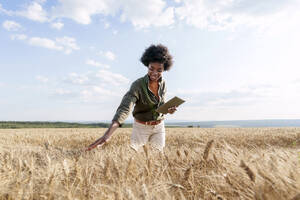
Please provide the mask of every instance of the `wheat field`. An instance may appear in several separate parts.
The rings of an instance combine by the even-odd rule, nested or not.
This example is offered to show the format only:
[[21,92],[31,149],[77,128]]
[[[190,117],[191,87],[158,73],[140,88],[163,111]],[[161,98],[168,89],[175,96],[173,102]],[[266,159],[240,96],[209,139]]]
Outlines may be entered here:
[[218,200],[233,199],[261,199],[279,200],[300,199],[300,128],[166,128],[166,146],[163,153],[158,152],[148,144],[137,153],[129,147],[131,128],[117,130],[107,144],[90,152],[83,152],[83,148],[102,135],[107,129],[0,129],[0,199],[122,199],[214,199]]

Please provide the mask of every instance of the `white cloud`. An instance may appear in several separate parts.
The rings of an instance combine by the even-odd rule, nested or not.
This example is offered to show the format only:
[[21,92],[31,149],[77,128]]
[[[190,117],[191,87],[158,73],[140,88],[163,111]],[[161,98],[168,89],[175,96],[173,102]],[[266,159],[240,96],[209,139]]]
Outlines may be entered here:
[[296,85],[300,84],[300,78],[296,78],[298,79],[294,79],[291,83],[296,84]]
[[189,25],[197,27],[197,28],[213,30],[222,30],[226,29],[235,30],[239,26],[257,27],[260,29],[264,29],[270,26],[278,25],[278,20],[284,19],[288,21],[290,12],[298,12],[295,7],[299,9],[299,4],[296,4],[294,0],[280,1],[274,0],[266,1],[252,0],[254,1],[242,0],[213,0],[215,1],[207,0],[182,0],[182,4],[174,10],[179,19],[185,21]]
[[112,92],[112,91],[99,86],[92,86],[85,89],[80,92],[81,99],[85,102],[96,102],[98,103],[105,99],[109,99],[112,97],[119,97],[119,94],[116,92]]
[[29,43],[30,45],[42,47],[55,50],[62,51],[64,48],[62,46],[58,46],[55,41],[52,40],[47,38],[46,38],[33,37],[29,39]]
[[90,59],[89,58],[86,62],[87,65],[92,65],[93,66],[107,68],[107,69],[111,67],[110,66],[105,64],[103,64],[94,60]]
[[65,82],[77,85],[92,85],[97,86],[103,84],[107,84],[115,86],[118,86],[123,84],[127,84],[129,83],[129,79],[120,74],[111,72],[112,71],[104,70],[100,70],[96,72],[88,72],[83,74],[73,73],[70,74],[62,80]]
[[63,51],[67,54],[69,54],[74,50],[78,50],[80,49],[76,43],[76,40],[73,38],[65,36],[65,37],[60,38],[56,38],[55,41],[47,38],[33,37],[28,40],[28,42],[30,45],[42,47],[59,51]]
[[146,28],[152,26],[168,26],[174,23],[174,8],[172,7],[167,7],[166,9],[166,2],[162,0],[146,0],[142,1],[138,0],[129,0],[123,5],[121,17],[121,21],[125,21],[129,20],[136,28]]
[[71,92],[67,90],[59,88],[60,89],[56,89],[55,93],[56,91],[56,94],[62,95],[66,94],[70,94]]
[[42,4],[46,2],[48,0],[35,0],[35,2]]
[[197,93],[194,89],[190,94],[180,95],[183,98],[187,100],[186,103],[179,107],[179,112],[177,113],[177,117],[188,120],[226,120],[249,119],[270,119],[275,118],[279,119],[290,118],[299,118],[300,104],[299,106],[300,94],[294,91],[299,91],[299,84],[298,86],[292,81],[289,82],[280,82],[275,85],[268,85],[264,84],[247,86],[242,88],[232,89],[224,92],[220,91],[200,91]]
[[56,23],[52,23],[51,26],[53,28],[59,30],[63,28],[64,24],[60,22],[54,22]]
[[50,80],[48,78],[40,75],[37,75],[35,78],[39,81],[43,83],[46,83]]
[[232,107],[244,105],[250,105],[255,104],[261,102],[266,102],[273,98],[276,98],[281,92],[280,86],[274,85],[261,84],[259,85],[252,85],[236,88],[230,88],[226,90],[217,91],[215,90],[206,90],[208,91],[194,89],[194,90],[179,89],[174,93],[181,95],[183,98],[188,100],[187,103],[190,106],[205,106],[228,107]]
[[55,96],[65,98],[73,98],[79,95],[77,94],[79,93],[73,92],[73,91],[61,88],[59,88],[55,90],[53,94]]
[[111,51],[107,51],[105,52],[101,51],[97,54],[103,56],[107,59],[110,60],[115,60],[116,59],[116,55],[112,52]]
[[[51,11],[47,12],[42,5],[45,1],[41,0],[35,0],[26,6],[24,10],[18,11],[11,11],[5,10],[0,3],[0,12],[9,15],[23,16],[29,19],[41,22],[45,22],[65,17],[73,20],[81,24],[90,24],[92,21],[92,17],[97,15],[112,16],[114,17],[119,15],[122,22],[130,22],[138,29],[151,27],[168,26],[173,25],[176,19],[182,21],[189,25],[202,29],[215,30],[236,30],[238,26],[256,27],[260,32],[273,26],[283,26],[291,17],[297,23],[291,23],[296,26],[300,16],[299,11],[300,5],[298,0],[289,0],[283,1],[273,0],[265,1],[255,0],[251,1],[247,0],[175,0],[176,7],[171,6],[166,0],[129,0],[125,1],[111,0],[89,0],[85,1],[79,0],[58,0],[57,4],[51,7]],[[62,22],[52,23],[51,27],[59,29],[63,27]],[[110,24],[106,21],[103,28],[109,28]],[[118,33],[114,30],[113,34]]]
[[272,84],[257,84],[234,88],[229,88],[226,90],[204,90],[194,90],[182,89],[175,92],[173,94],[179,95],[186,100],[186,103],[179,107],[179,111],[176,115],[176,119],[195,120],[229,120],[246,119],[281,118],[279,117],[287,118],[299,115],[300,107],[299,105],[300,97],[299,93],[294,93],[300,89],[293,81],[289,82],[280,82]]
[[106,22],[105,21],[104,28],[107,29],[110,27],[110,23]]
[[94,86],[92,87],[95,92],[99,94],[105,95],[109,95],[113,96],[117,95],[118,96],[117,94],[111,91],[98,86]]
[[59,0],[59,5],[53,7],[52,12],[54,17],[59,17],[57,18],[63,17],[70,18],[81,24],[90,24],[91,22],[91,17],[92,15],[101,14],[106,15],[115,13],[119,7],[119,4],[117,0],[90,0],[86,1],[78,0]]
[[71,73],[67,76],[69,77],[64,78],[64,81],[70,83],[77,85],[81,85],[86,84],[90,81],[90,78],[87,76],[90,74],[82,74],[82,75],[75,73]]
[[104,53],[105,57],[110,60],[115,60],[116,57],[114,53],[110,51],[108,51]]
[[23,34],[15,34],[10,36],[11,40],[26,40],[27,39],[27,35]]
[[81,24],[91,24],[91,17],[98,14],[115,16],[116,13],[121,12],[121,21],[130,21],[135,27],[140,28],[146,28],[152,26],[167,26],[174,23],[174,7],[167,7],[166,2],[162,0],[146,0],[142,1],[138,0],[118,1],[116,0],[90,0],[86,1],[76,0],[59,0],[59,4],[52,9],[53,16],[59,18],[63,17],[70,18]]
[[56,41],[60,46],[61,44],[64,48],[64,50],[66,54],[70,54],[73,50],[78,50],[80,49],[78,45],[76,43],[76,39],[74,38],[69,37],[65,36],[62,38],[56,38]]
[[31,20],[40,22],[44,22],[48,21],[47,13],[43,8],[41,4],[37,2],[31,2],[26,8],[25,10],[20,11],[16,11],[15,13],[16,15],[25,17]]
[[49,21],[47,12],[43,9],[42,4],[46,1],[40,0],[36,0],[27,5],[25,7],[23,10],[13,11],[7,10],[3,8],[1,4],[0,5],[0,13],[3,13],[10,16],[21,16],[29,19],[35,21],[41,22],[45,22]]
[[2,25],[3,27],[4,28],[9,31],[16,31],[20,29],[21,27],[22,26],[18,23],[14,21],[13,21],[8,20],[4,21]]
[[0,13],[3,13],[10,16],[14,14],[13,13],[12,11],[9,11],[3,8],[1,3],[0,6]]
[[107,100],[111,101],[112,97],[116,97],[120,98],[122,93],[126,90],[123,88],[128,88],[129,80],[125,77],[123,75],[106,70],[100,70],[96,72],[90,71],[81,74],[73,72],[69,74],[62,79],[64,83],[68,83],[67,88],[65,89],[60,89],[56,91],[58,96],[67,96],[71,97],[75,96],[79,98],[73,100],[77,101],[80,100],[84,102],[96,102],[98,103],[102,101]]
[[69,37],[65,36],[60,38],[57,38],[54,40],[48,38],[34,37],[27,39],[27,36],[23,34],[14,34],[16,35],[11,35],[11,39],[14,40],[27,40],[27,41],[29,45],[41,47],[59,51],[63,51],[65,54],[69,54],[74,50],[78,50],[80,49],[78,45],[76,43],[76,39],[74,38]]
[[118,33],[117,29],[116,31],[115,29],[113,32],[113,35],[117,35]]
[[127,84],[129,81],[129,79],[128,79],[122,75],[117,73],[114,73],[110,71],[106,70],[99,70],[96,74],[95,76],[105,82],[116,86],[124,84]]

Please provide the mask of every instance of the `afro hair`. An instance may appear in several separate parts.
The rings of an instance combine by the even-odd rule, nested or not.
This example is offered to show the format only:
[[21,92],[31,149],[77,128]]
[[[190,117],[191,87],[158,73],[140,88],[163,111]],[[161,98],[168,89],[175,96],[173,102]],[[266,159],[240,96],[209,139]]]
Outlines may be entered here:
[[167,71],[172,67],[173,63],[173,58],[170,54],[167,47],[161,44],[155,45],[152,44],[151,46],[145,49],[145,51],[140,59],[140,60],[147,68],[149,65],[149,63],[154,62],[164,63],[164,71]]

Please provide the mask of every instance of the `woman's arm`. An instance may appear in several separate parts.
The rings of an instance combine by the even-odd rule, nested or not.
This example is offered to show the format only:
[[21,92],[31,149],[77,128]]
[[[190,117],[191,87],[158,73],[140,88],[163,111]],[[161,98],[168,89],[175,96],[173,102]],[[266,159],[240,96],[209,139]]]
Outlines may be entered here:
[[100,145],[103,145],[110,137],[117,128],[120,127],[125,120],[128,116],[131,110],[135,103],[138,99],[138,92],[136,88],[135,83],[133,83],[130,88],[130,89],[124,96],[119,106],[113,119],[112,122],[109,127],[106,131],[104,135],[97,140],[86,148],[86,151],[89,151],[96,147]]
[[103,145],[107,140],[108,142],[108,140],[113,133],[120,125],[118,122],[114,121],[110,124],[110,125],[108,129],[106,131],[104,135],[98,139],[93,143],[88,146],[85,151],[89,151],[95,148],[100,145]]

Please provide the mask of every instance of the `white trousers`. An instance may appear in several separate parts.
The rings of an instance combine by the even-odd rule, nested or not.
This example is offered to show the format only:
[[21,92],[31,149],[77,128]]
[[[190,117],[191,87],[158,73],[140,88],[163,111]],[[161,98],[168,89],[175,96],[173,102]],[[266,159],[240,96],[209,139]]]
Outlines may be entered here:
[[163,151],[163,149],[165,145],[165,130],[164,121],[156,125],[145,125],[134,121],[132,131],[131,140],[131,144],[130,146],[138,152],[139,148],[146,144],[148,142],[154,147],[161,151]]

